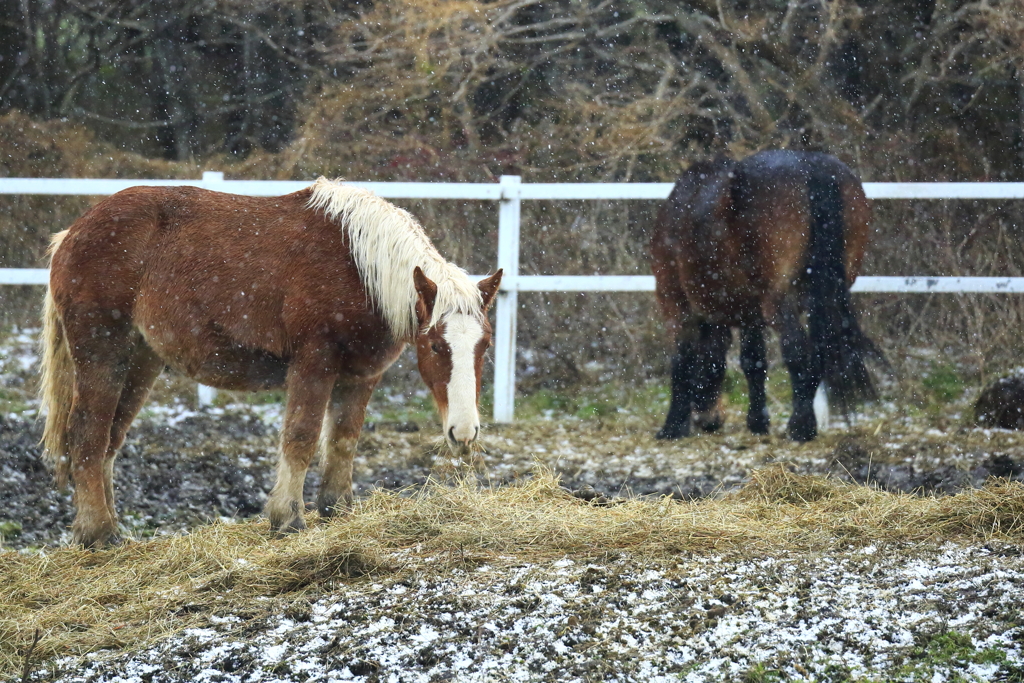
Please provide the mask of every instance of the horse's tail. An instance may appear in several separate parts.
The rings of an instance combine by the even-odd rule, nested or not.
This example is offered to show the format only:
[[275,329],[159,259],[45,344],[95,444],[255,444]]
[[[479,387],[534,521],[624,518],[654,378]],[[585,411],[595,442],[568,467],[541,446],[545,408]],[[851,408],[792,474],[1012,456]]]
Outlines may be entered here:
[[[44,446],[43,459],[52,470],[58,487],[65,488],[69,482],[71,469],[68,450],[67,427],[71,409],[74,387],[74,367],[60,318],[49,286],[44,300],[43,321],[43,333],[41,341],[41,377],[40,388],[41,412],[45,412],[46,420],[41,442]],[[67,229],[53,236],[48,253],[52,257],[67,234]]]
[[865,363],[866,357],[883,358],[876,346],[861,330],[853,312],[845,265],[845,223],[843,215],[843,202],[838,179],[826,170],[816,169],[811,172],[808,183],[811,220],[808,268],[809,300],[808,322],[810,338],[815,359],[830,396],[845,413],[852,405],[878,397]]

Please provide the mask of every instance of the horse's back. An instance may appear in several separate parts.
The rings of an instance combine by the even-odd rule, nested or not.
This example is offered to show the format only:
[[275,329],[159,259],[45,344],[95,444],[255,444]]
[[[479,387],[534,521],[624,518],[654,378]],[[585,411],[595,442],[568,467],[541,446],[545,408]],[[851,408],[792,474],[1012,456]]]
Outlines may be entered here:
[[[59,290],[82,290],[84,284],[99,292],[127,287],[136,290],[143,274],[167,261],[169,247],[200,254],[210,247],[259,230],[259,224],[283,223],[288,215],[302,209],[301,193],[282,197],[256,198],[218,193],[190,187],[159,187],[141,186],[127,189],[110,196],[93,207],[70,227],[66,237],[53,256],[51,267],[56,277],[52,284]],[[183,242],[191,242],[191,247],[180,247]]]

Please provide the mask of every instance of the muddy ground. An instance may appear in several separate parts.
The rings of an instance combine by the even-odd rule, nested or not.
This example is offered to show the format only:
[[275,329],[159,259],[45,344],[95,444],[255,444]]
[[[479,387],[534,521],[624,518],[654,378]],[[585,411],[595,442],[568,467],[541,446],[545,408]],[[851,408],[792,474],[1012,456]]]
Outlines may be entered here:
[[[787,462],[798,472],[828,474],[894,491],[944,494],[983,484],[990,476],[1024,480],[1024,435],[1014,431],[977,429],[947,416],[915,417],[888,415],[880,411],[849,427],[839,423],[812,444],[798,445],[785,440],[778,425],[771,437],[757,437],[745,432],[739,415],[733,417],[722,432],[669,443],[654,440],[655,423],[643,418],[600,420],[535,420],[486,428],[485,449],[469,464],[457,461],[438,448],[440,429],[435,423],[368,422],[359,444],[354,472],[357,496],[375,487],[403,489],[421,484],[430,476],[442,478],[470,473],[496,485],[528,475],[539,465],[558,472],[564,485],[585,495],[702,497],[728,491],[742,484],[753,470],[771,462]],[[241,519],[259,514],[273,483],[280,414],[242,405],[196,413],[181,406],[152,413],[135,423],[115,470],[120,519],[129,538],[179,532],[216,519]],[[53,546],[66,541],[73,510],[70,493],[56,491],[39,457],[40,424],[32,418],[10,415],[0,419],[0,526],[7,549]],[[307,479],[306,500],[314,498],[318,477],[314,467]]]

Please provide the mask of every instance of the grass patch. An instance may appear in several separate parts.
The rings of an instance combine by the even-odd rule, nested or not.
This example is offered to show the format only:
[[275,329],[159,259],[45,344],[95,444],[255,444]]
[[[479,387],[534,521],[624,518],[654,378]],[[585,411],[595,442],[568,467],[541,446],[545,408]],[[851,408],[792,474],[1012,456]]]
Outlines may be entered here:
[[979,672],[989,667],[996,667],[1004,676],[1009,673],[1009,677],[1000,680],[1024,681],[1024,670],[1013,667],[1012,671],[1006,671],[1009,666],[1005,651],[993,647],[983,648],[976,647],[970,635],[953,631],[948,631],[921,637],[921,641],[913,650],[894,678],[899,680],[928,682],[934,680],[937,672],[955,672],[951,679],[943,679],[957,682],[980,681]]
[[[528,395],[516,397],[516,420],[574,418],[579,419],[652,418],[663,416],[667,410],[670,396],[668,386],[657,381],[635,386],[628,386],[615,384],[576,386],[572,390],[558,391],[547,388],[538,390]],[[483,409],[484,397],[481,397],[481,414],[486,417],[491,411]]]
[[947,364],[935,364],[921,377],[921,384],[930,402],[935,403],[949,403],[959,400],[963,395],[965,388],[965,382],[954,366]]
[[284,405],[286,398],[286,392],[282,389],[271,390],[258,392],[246,392],[218,391],[214,401],[215,406],[222,407],[232,404],[240,404],[253,406],[278,405]]
[[777,669],[771,668],[763,664],[756,664],[743,674],[742,678],[740,679],[742,683],[780,683],[785,680],[784,674]]
[[0,413],[5,414],[15,413],[20,414],[34,407],[30,403],[30,397],[27,392],[8,388],[0,388]]
[[[377,392],[368,407],[366,421],[397,422],[405,423],[414,422],[421,426],[435,424],[439,424],[440,417],[435,407],[433,399],[430,395],[409,395],[404,397],[404,403],[392,403],[385,399]],[[482,400],[480,411],[482,416],[490,413],[484,412]]]
[[732,368],[728,368],[724,377],[722,393],[728,405],[738,410],[745,412],[749,405],[749,398],[747,390],[746,379],[742,373]]
[[[515,410],[517,421],[535,419],[598,419],[605,421],[642,419],[657,422],[663,421],[667,412],[671,396],[668,378],[635,385],[612,383],[597,385],[582,385],[564,390],[545,388],[524,396],[517,396]],[[738,369],[730,367],[726,371],[721,394],[724,407],[740,416],[745,415],[749,402],[746,378]],[[769,373],[766,384],[767,398],[773,415],[788,414],[790,410],[791,394],[788,372],[784,367],[775,367]],[[490,409],[484,409],[485,396],[488,400],[491,396],[486,393],[481,398],[481,416],[490,415]]]
[[[796,475],[778,464],[759,471],[745,488],[722,499],[685,502],[668,499],[635,499],[608,506],[588,503],[572,496],[545,470],[513,487],[481,488],[469,483],[446,485],[435,482],[406,494],[378,491],[359,503],[350,518],[321,523],[311,514],[309,531],[273,540],[264,521],[209,525],[182,536],[157,538],[99,552],[64,548],[37,554],[0,553],[0,675],[15,673],[37,627],[43,635],[35,651],[38,660],[108,648],[132,648],[205,620],[212,614],[234,608],[252,609],[253,597],[283,597],[328,587],[334,582],[409,572],[447,572],[453,564],[543,562],[568,556],[585,561],[621,552],[652,561],[672,561],[682,553],[734,553],[749,557],[784,552],[824,552],[872,542],[888,548],[904,543],[1024,541],[1024,485],[1002,482],[953,496],[935,498],[893,494],[820,477]],[[769,681],[773,672],[751,673]],[[926,644],[923,652],[946,652]]]
[[23,529],[22,525],[16,521],[6,520],[0,520],[0,544],[4,539],[8,539],[16,537],[20,535]]

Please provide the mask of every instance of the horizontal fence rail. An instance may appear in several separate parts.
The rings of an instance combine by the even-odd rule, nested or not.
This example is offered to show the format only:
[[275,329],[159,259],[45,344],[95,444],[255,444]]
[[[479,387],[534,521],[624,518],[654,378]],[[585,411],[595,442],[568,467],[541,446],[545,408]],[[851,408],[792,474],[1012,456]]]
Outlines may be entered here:
[[[949,277],[859,276],[850,289],[855,293],[1024,293],[1024,277]],[[520,275],[513,286],[518,292],[655,292],[655,281],[653,276],[561,275],[548,276],[540,275]],[[0,268],[0,285],[44,285],[48,283],[49,271],[44,269]],[[481,279],[486,275],[470,275],[474,279]],[[502,286],[503,291],[511,291],[512,286]]]
[[[505,270],[496,308],[494,398],[494,421],[511,422],[514,416],[517,309],[519,292],[650,292],[656,289],[653,276],[605,275],[520,275],[519,266],[521,200],[665,200],[673,187],[673,183],[522,183],[518,176],[502,176],[499,183],[348,182],[387,198],[499,201],[497,266]],[[304,181],[225,180],[221,172],[204,172],[202,180],[73,179],[53,178],[0,178],[0,195],[108,195],[135,186],[192,186],[250,196],[275,196],[298,191],[311,185]],[[1024,278],[998,277],[862,276],[857,278],[850,291],[866,293],[1024,293]],[[1024,199],[1024,182],[958,182],[910,183],[870,182],[862,183],[868,199],[922,199],[1005,200]],[[0,285],[39,285],[48,283],[48,270],[27,268],[0,268]],[[201,385],[199,394],[202,405],[213,401],[214,391]]]
[[[516,198],[504,193],[516,183],[456,183],[345,181],[349,185],[368,189],[385,198],[488,200],[492,201],[515,198],[533,200],[661,200],[667,198],[672,188],[673,183],[519,183],[515,190]],[[174,179],[137,180],[129,179],[0,178],[0,195],[28,194],[45,195],[108,195],[135,186],[198,186],[248,196],[275,196],[295,192],[310,186],[308,181],[226,180],[221,172],[205,172],[202,180]],[[863,187],[868,199],[1024,199],[1024,182],[864,182]]]

